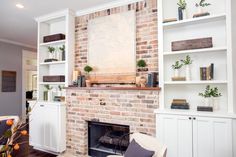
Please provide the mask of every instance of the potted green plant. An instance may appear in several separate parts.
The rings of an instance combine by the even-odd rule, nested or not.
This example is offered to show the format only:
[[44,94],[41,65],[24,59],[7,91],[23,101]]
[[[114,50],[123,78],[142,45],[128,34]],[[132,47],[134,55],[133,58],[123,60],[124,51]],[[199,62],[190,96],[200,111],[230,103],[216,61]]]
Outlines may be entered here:
[[215,87],[211,88],[210,85],[207,85],[204,92],[203,93],[199,93],[199,96],[202,96],[204,98],[205,102],[205,106],[210,106],[214,107],[214,111],[215,110],[219,109],[219,105],[218,103],[219,99],[218,98],[222,96],[217,87]]
[[48,46],[49,58],[51,59],[55,59],[55,48],[50,46]]
[[186,80],[189,81],[191,80],[191,76],[190,65],[191,65],[193,61],[189,55],[187,55],[184,60],[181,60],[181,61],[185,67],[185,72]]
[[217,87],[215,87],[211,89],[211,91],[213,99],[213,104],[214,110],[219,110],[219,97],[223,96],[222,95],[219,91]]
[[173,71],[174,69],[174,77],[179,77],[180,75],[179,69],[180,70],[182,67],[184,65],[179,62],[181,61],[176,61],[175,64],[172,65]]
[[200,0],[200,2],[195,4],[196,8],[197,7],[199,15],[200,14],[204,13],[204,8],[205,8],[210,5],[212,4],[206,2],[206,0]]
[[59,49],[61,52],[62,57],[62,61],[65,61],[65,45],[61,45],[63,46],[59,47]]
[[85,71],[87,75],[86,80],[86,87],[91,87],[91,80],[89,80],[89,73],[94,70],[93,69],[91,66],[87,65],[84,67],[84,71]]
[[54,88],[50,87],[50,85],[46,85],[44,86],[46,90],[45,90],[43,94],[44,96],[44,101],[51,101],[52,99],[52,94],[51,90]]
[[179,21],[180,20],[182,20],[187,18],[187,14],[186,10],[187,4],[185,0],[179,0],[178,4],[177,2],[178,8]]
[[146,69],[147,64],[145,60],[141,59],[139,60],[138,60],[137,64],[139,73],[141,71],[148,71],[147,67]]

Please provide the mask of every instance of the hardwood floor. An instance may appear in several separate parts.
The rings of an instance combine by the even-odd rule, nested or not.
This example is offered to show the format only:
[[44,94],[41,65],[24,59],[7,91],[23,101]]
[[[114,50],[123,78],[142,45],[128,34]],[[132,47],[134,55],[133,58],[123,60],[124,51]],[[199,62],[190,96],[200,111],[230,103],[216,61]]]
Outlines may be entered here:
[[50,154],[36,150],[35,150],[31,148],[30,148],[28,157],[56,157],[56,155]]

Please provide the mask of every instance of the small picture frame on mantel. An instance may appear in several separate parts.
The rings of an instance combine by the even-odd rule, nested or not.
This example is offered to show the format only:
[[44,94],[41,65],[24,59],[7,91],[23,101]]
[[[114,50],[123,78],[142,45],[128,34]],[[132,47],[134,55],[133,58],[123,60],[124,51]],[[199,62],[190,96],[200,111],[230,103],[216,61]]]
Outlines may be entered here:
[[2,71],[2,92],[16,92],[16,80],[17,72],[15,71]]

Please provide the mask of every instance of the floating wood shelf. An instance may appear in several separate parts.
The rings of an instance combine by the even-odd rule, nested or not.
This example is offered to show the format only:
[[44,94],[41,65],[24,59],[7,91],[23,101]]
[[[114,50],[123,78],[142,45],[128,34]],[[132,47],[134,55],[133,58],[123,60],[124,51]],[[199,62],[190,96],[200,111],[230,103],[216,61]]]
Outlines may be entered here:
[[64,89],[75,90],[161,90],[161,88],[159,87],[68,87]]

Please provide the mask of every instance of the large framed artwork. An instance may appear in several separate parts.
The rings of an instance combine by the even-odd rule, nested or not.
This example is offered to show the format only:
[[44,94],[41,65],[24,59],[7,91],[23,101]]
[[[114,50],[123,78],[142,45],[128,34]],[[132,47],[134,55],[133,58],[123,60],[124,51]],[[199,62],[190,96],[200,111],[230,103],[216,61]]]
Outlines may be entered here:
[[94,68],[94,70],[91,75],[92,82],[103,83],[134,83],[136,74],[136,28],[135,11],[129,11],[123,13],[97,18],[89,21],[88,26],[88,64]]

